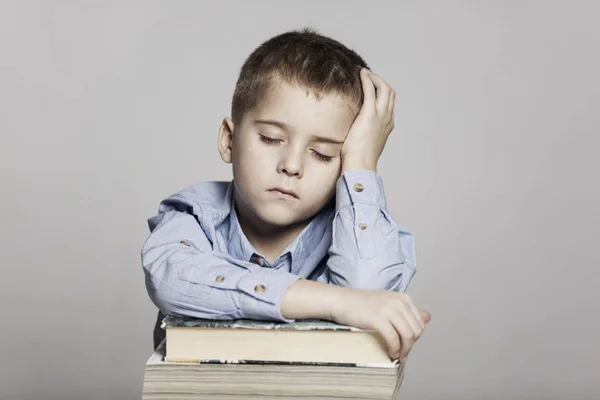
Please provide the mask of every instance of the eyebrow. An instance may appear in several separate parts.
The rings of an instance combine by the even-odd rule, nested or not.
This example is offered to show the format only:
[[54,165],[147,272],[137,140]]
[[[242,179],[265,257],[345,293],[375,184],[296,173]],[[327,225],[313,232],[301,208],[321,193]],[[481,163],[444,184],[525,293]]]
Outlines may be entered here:
[[[256,124],[261,124],[272,125],[277,127],[283,130],[289,131],[293,130],[285,123],[280,121],[269,119],[258,119],[253,121]],[[316,135],[311,135],[311,139],[314,141],[324,143],[339,144],[337,145],[343,144],[343,141],[339,141],[328,137]]]

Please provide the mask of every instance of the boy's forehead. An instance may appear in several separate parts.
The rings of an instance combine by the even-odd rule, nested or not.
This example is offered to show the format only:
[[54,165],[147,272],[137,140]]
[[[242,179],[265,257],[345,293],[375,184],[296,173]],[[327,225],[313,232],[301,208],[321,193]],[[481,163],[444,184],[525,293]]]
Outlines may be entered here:
[[285,97],[289,99],[296,98],[304,98],[319,102],[325,99],[333,100],[339,103],[340,107],[346,105],[342,96],[335,92],[328,92],[320,91],[315,88],[307,86],[303,84],[292,82],[279,78],[273,78],[266,91],[265,92],[262,100],[267,102],[270,100],[281,100],[281,97]]
[[335,127],[339,128],[349,124],[354,118],[353,112],[341,96],[335,93],[328,93],[320,94],[311,89],[301,85],[292,84],[282,80],[273,84],[260,99],[253,113],[256,119],[266,119],[281,120],[290,126],[309,129],[314,125],[331,130]]

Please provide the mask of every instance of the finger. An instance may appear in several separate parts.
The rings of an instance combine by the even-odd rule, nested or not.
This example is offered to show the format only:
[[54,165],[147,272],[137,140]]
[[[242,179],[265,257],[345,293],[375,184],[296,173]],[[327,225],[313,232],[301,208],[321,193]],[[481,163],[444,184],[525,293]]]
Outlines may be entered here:
[[392,114],[392,118],[393,116],[395,101],[396,93],[394,89],[391,89],[390,92],[390,99],[388,105],[388,113]]
[[395,328],[387,319],[382,319],[374,324],[374,328],[380,335],[383,339],[386,344],[388,350],[388,354],[391,359],[395,359],[399,358],[401,348],[401,344],[399,335]]
[[411,326],[407,320],[406,316],[401,310],[397,310],[396,313],[391,320],[392,324],[400,337],[400,353],[399,358],[403,358],[407,356],[414,344],[415,340],[414,338],[416,334]]
[[404,316],[405,320],[410,326],[412,330],[413,334],[412,338],[415,343],[420,337],[424,329],[424,322],[421,322],[419,317],[416,316],[412,310],[412,301],[411,304],[407,304],[405,308],[399,310],[402,314]]
[[420,310],[420,313],[425,323],[429,323],[431,319],[431,314],[428,312],[424,310]]
[[418,324],[420,328],[421,332],[425,329],[425,322],[420,310],[417,308],[415,304],[411,302],[409,307],[410,311],[414,317],[415,320]]
[[389,131],[388,135],[394,128],[395,126],[394,113],[392,109],[391,114],[389,117],[389,120],[387,125],[389,130]]
[[391,88],[383,79],[373,72],[370,71],[369,73],[376,90],[377,90],[376,95],[377,98],[376,105],[378,112],[384,112],[388,110],[388,104],[389,104]]
[[369,72],[367,68],[362,68],[360,74],[364,98],[362,108],[370,110],[374,110],[376,106],[376,97],[375,88],[373,82],[370,77]]

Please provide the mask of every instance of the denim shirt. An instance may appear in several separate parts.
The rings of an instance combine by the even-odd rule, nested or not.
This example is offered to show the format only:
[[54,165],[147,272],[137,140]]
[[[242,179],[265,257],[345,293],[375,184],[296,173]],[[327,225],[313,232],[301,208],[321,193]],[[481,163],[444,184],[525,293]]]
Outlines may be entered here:
[[416,270],[414,236],[391,217],[387,209],[382,179],[376,172],[367,170],[345,171],[336,184],[336,196],[309,223],[272,264],[252,246],[241,229],[234,205],[234,182],[204,182],[191,185],[163,200],[159,205],[158,214],[148,219],[150,234],[142,248],[141,255],[147,291],[152,301],[164,315],[179,315],[210,319],[237,319],[244,318],[292,322],[281,315],[280,306],[284,293],[298,279],[302,278],[352,288],[405,291]]

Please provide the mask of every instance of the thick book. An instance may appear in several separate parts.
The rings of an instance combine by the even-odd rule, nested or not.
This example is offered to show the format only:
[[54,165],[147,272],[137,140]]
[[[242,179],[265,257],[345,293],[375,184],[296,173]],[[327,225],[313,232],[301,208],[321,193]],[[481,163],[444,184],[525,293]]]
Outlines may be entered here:
[[358,366],[388,368],[396,368],[398,363],[389,358],[383,341],[376,332],[338,324],[321,320],[300,320],[290,323],[245,320],[223,321],[167,316],[163,321],[162,327],[166,330],[166,362],[256,363],[263,362],[322,364],[345,366]]
[[213,399],[218,400],[253,399],[337,399],[388,400],[396,398],[404,377],[404,363],[393,363],[393,367],[386,367],[377,364],[369,366],[302,362],[298,363],[292,362],[285,363],[253,362],[227,363],[220,360],[182,363],[165,361],[167,343],[163,340],[146,363],[142,400],[174,399]]

